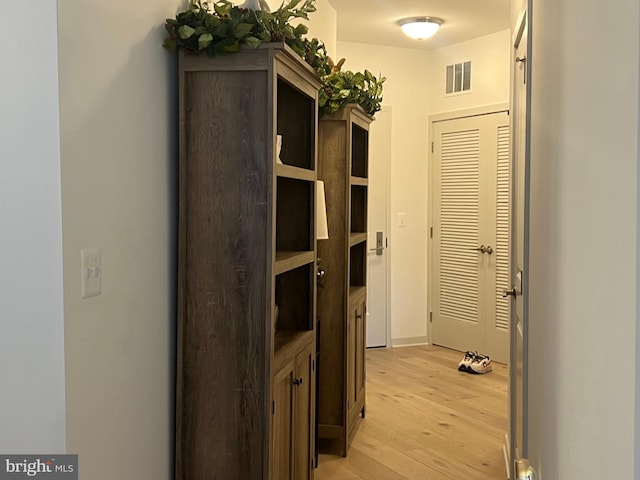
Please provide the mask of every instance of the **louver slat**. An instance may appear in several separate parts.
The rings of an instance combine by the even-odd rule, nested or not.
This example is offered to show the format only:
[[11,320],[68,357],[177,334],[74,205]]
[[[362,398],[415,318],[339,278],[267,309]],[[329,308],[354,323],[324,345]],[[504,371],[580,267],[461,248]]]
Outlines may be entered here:
[[509,288],[510,228],[509,188],[510,182],[510,143],[508,126],[500,126],[498,130],[497,189],[496,226],[496,329],[508,331],[510,312],[510,299],[502,297],[502,291]]
[[441,262],[440,267],[440,289],[439,294],[441,315],[452,320],[478,323],[479,275],[477,254],[471,250],[478,246],[479,232],[479,199],[480,161],[479,130],[473,130],[443,133],[442,137],[440,219],[441,228],[440,245]]

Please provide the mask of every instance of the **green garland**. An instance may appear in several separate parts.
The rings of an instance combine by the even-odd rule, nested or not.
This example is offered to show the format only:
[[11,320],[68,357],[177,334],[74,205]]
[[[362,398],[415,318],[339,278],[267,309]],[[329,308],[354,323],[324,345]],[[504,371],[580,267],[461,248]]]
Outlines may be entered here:
[[347,71],[335,71],[322,78],[323,86],[319,93],[319,103],[320,115],[331,114],[351,103],[355,103],[360,105],[368,115],[372,116],[381,109],[383,85],[386,79],[385,77],[376,78],[371,72],[365,69],[364,73]]
[[209,2],[201,0],[194,0],[186,11],[177,14],[176,19],[166,19],[165,26],[167,33],[163,46],[170,51],[183,50],[195,54],[205,53],[209,56],[238,52],[243,44],[253,48],[267,42],[284,42],[288,45],[315,70],[323,84],[319,94],[319,109],[321,115],[335,112],[348,103],[359,103],[368,115],[373,115],[379,110],[382,99],[382,87],[385,77],[379,80],[368,71],[360,73],[333,71],[324,43],[317,39],[308,40],[305,36],[309,30],[303,23],[294,27],[288,22],[296,18],[308,20],[308,14],[316,11],[315,0],[289,0],[273,12],[262,10],[256,11],[236,6],[228,0]]
[[186,11],[179,13],[175,19],[166,19],[165,26],[168,35],[164,42],[164,47],[170,50],[182,49],[192,53],[205,53],[210,56],[239,51],[242,43],[254,48],[265,42],[300,42],[309,29],[303,23],[293,28],[288,22],[294,18],[308,19],[308,14],[316,11],[314,4],[315,0],[306,0],[299,6],[301,0],[292,0],[286,4],[284,2],[274,13],[261,10],[256,11],[236,6],[227,0],[221,0],[214,3],[199,0],[195,0]]

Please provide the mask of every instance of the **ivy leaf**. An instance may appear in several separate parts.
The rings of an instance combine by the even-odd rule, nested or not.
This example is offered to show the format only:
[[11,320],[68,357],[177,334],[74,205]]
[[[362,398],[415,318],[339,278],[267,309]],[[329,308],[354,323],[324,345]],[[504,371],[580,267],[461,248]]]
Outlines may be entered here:
[[178,30],[178,35],[179,35],[181,39],[185,40],[189,38],[195,33],[195,29],[187,25],[182,25]]
[[305,25],[301,23],[295,27],[294,32],[296,36],[302,36],[307,34],[308,32],[308,27]]
[[232,20],[240,20],[243,14],[239,7],[232,7],[230,11],[230,16]]
[[253,36],[247,36],[244,40],[244,41],[248,46],[252,48],[256,48],[262,44],[263,43],[260,39]]
[[271,35],[269,31],[265,30],[263,30],[260,34],[260,38],[262,42],[270,42],[271,40]]
[[234,29],[233,33],[236,38],[241,39],[246,36],[250,33],[253,27],[253,25],[249,23],[239,23]]
[[223,17],[224,15],[228,15],[230,11],[229,5],[226,4],[222,2],[216,2],[214,5],[214,10],[215,12],[218,16]]
[[210,33],[205,33],[201,35],[200,35],[198,39],[198,46],[199,50],[202,50],[206,48],[213,40],[213,35]]
[[223,48],[224,51],[228,53],[235,53],[239,51],[240,49],[240,45],[239,41],[236,40],[235,42],[229,45],[225,45]]
[[163,47],[168,50],[171,51],[175,51],[177,46],[177,45],[176,41],[169,38],[166,38],[163,43]]

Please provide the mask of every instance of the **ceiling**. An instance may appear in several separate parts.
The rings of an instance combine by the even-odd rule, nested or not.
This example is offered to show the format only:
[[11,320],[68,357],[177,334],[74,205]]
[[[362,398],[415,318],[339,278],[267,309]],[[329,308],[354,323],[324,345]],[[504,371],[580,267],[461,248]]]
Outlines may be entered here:
[[[336,9],[338,18],[338,40],[408,48],[414,48],[430,50],[508,29],[510,20],[510,0],[327,0]],[[395,23],[399,19],[413,16],[426,16],[439,17],[445,21],[435,36],[427,40],[419,41],[408,38]]]

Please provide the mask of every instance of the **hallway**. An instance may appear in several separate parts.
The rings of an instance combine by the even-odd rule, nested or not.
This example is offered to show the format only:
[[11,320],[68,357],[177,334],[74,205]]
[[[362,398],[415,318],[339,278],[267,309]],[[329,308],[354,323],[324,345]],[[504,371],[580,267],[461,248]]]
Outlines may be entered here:
[[366,418],[362,421],[346,459],[338,456],[321,455],[315,475],[315,480],[448,480],[497,480],[506,478],[502,448],[508,425],[507,409],[508,401],[508,369],[506,365],[493,364],[493,372],[486,375],[473,375],[456,371],[461,353],[439,347],[420,346],[367,351],[367,403]]

